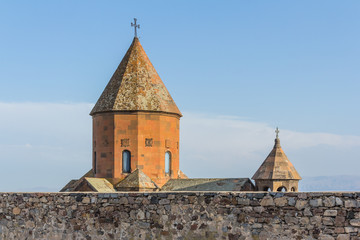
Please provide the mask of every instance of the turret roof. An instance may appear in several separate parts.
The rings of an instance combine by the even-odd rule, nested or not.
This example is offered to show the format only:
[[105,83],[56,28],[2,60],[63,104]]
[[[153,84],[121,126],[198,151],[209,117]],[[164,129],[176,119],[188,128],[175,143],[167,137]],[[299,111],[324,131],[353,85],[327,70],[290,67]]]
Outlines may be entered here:
[[270,180],[268,179],[275,180],[275,179],[282,180],[300,180],[301,178],[291,162],[290,162],[282,149],[280,145],[280,140],[277,135],[275,140],[275,144],[272,150],[260,167],[251,179],[258,180]]
[[114,73],[108,84],[95,105],[90,114],[91,115],[102,112],[123,111],[151,111],[178,114],[176,115],[182,116],[174,101],[160,78],[141,45],[139,40],[136,36],[117,69]]
[[135,171],[130,174],[123,180],[116,185],[116,189],[119,191],[144,190],[149,189],[154,190],[152,189],[157,189],[158,187],[155,182],[152,181],[142,170],[138,169],[135,170]]

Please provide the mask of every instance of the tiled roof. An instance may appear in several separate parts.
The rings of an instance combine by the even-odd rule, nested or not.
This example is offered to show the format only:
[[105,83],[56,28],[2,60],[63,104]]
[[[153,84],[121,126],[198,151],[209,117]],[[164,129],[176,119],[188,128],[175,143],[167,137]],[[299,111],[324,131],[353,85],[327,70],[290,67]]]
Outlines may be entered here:
[[144,173],[140,169],[136,169],[136,170],[127,176],[126,178],[116,185],[116,189],[119,191],[130,191],[147,190],[145,189],[153,190],[158,189],[158,186]]
[[100,112],[123,111],[150,111],[172,113],[182,116],[174,101],[159,76],[149,59],[141,45],[138,38],[135,37],[130,47],[109,82],[90,114],[93,115]]
[[280,145],[280,138],[275,138],[275,144],[272,150],[268,156],[254,175],[251,179],[258,180],[265,180],[269,179],[276,180],[274,179],[283,180],[300,180],[301,178],[291,162],[290,162],[282,149]]
[[253,191],[256,189],[252,183],[249,178],[194,178],[192,179],[170,179],[161,189],[161,191]]

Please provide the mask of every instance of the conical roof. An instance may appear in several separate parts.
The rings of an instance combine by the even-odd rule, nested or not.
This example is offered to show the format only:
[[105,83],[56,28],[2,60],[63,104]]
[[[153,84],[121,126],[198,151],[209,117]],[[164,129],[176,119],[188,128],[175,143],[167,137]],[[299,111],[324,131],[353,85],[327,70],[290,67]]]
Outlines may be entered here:
[[149,111],[169,113],[173,113],[182,116],[174,101],[160,78],[141,45],[139,40],[136,36],[131,45],[109,82],[90,114],[91,115],[102,112],[123,111]]
[[291,162],[290,162],[282,149],[280,145],[280,140],[277,135],[275,140],[275,144],[272,150],[260,167],[251,179],[258,180],[270,180],[268,179],[277,180],[300,180],[301,178]]

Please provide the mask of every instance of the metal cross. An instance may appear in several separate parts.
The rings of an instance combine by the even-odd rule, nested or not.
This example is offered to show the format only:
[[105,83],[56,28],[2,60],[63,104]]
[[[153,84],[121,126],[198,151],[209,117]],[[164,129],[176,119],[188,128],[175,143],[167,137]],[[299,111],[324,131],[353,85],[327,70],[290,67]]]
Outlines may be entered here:
[[135,32],[135,36],[137,39],[137,28],[140,28],[140,26],[141,25],[137,24],[137,20],[138,19],[134,18],[134,23],[131,23],[131,27],[134,27]]
[[280,131],[279,132],[278,126],[275,131],[276,135],[276,138],[278,138],[278,135]]

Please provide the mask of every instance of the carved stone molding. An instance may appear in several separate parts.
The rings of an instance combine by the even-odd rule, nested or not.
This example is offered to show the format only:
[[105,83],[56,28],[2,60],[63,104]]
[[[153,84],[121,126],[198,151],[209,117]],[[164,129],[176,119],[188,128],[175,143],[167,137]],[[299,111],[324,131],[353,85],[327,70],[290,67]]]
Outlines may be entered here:
[[153,145],[153,139],[151,138],[146,138],[145,141],[145,147],[152,147]]

